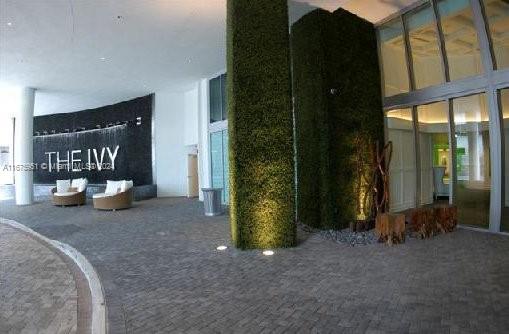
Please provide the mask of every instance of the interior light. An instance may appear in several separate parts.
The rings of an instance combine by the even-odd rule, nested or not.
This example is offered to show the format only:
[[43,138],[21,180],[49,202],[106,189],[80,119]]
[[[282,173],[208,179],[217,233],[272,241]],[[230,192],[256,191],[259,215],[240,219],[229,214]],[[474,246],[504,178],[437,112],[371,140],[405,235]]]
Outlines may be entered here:
[[104,57],[100,57],[100,58],[101,61],[105,61],[107,59]]
[[264,250],[263,253],[263,255],[267,256],[271,256],[274,255],[274,251],[270,250]]
[[226,250],[227,248],[227,246],[221,245],[220,247],[219,245],[216,249],[220,251]]
[[12,26],[12,22],[7,22],[7,26]]

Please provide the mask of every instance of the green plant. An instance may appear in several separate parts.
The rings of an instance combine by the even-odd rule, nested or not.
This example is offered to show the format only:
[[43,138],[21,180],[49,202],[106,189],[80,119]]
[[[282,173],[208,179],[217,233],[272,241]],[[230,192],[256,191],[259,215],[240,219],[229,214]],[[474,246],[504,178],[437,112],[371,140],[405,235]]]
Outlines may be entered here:
[[230,215],[232,239],[236,246],[244,249],[251,248],[288,247],[295,245],[296,233],[294,208],[293,124],[291,106],[291,97],[288,26],[288,10],[286,0],[228,0],[227,5],[227,81],[228,99],[230,191]]
[[375,30],[372,24],[344,10],[340,9],[332,14],[318,9],[306,15],[292,26],[292,53],[294,106],[296,126],[297,160],[297,198],[298,218],[301,222],[315,227],[339,229],[348,226],[349,222],[369,213],[363,203],[369,195],[365,193],[371,176],[370,171],[374,158],[372,146],[377,142],[383,142],[383,114]]

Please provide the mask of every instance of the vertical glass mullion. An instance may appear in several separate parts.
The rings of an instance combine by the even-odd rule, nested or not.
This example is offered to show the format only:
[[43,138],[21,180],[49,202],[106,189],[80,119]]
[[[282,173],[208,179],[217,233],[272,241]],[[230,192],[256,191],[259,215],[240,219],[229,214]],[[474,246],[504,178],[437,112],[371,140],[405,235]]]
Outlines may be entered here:
[[[487,36],[489,46],[489,50],[491,54],[491,58],[493,70],[497,70],[498,68],[494,50],[493,43],[490,31],[489,23],[484,6],[484,4],[482,0],[477,0],[475,1],[479,1],[479,8],[484,24]],[[473,10],[475,11],[475,7]]]
[[456,141],[455,132],[454,113],[453,108],[453,100],[448,98],[448,107],[449,135],[450,155],[451,167],[449,172],[450,174],[450,181],[449,192],[450,190],[449,202],[451,205],[455,203],[457,180],[456,165],[457,167]]
[[443,31],[441,24],[440,15],[437,6],[437,0],[431,0],[431,7],[434,14],[438,39],[439,47],[442,60],[442,66],[445,76],[446,82],[450,82],[450,77],[448,60],[445,45],[445,41]]
[[415,201],[416,207],[420,207],[421,205],[421,165],[420,148],[419,127],[417,110],[417,106],[413,106],[412,109],[413,131],[414,133],[414,148],[416,175],[415,180],[416,184],[415,193]]
[[405,51],[407,67],[407,71],[409,78],[409,85],[410,91],[416,90],[415,89],[415,77],[413,71],[413,63],[411,51],[410,47],[409,36],[405,18],[407,14],[403,14],[400,18],[402,24],[404,37]]
[[494,55],[490,41],[489,36],[488,29],[481,5],[479,0],[470,0],[471,5],[475,24],[477,31],[478,40],[481,54],[481,58],[484,69],[484,73],[491,73],[495,68]]

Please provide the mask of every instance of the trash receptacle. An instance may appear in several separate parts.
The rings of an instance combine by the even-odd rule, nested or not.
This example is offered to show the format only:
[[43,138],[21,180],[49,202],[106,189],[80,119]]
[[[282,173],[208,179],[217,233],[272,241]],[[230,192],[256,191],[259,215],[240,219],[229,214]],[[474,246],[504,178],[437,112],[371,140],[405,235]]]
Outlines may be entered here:
[[220,215],[223,213],[221,200],[221,196],[222,188],[202,188],[203,193],[204,197],[204,208],[206,216],[215,216]]

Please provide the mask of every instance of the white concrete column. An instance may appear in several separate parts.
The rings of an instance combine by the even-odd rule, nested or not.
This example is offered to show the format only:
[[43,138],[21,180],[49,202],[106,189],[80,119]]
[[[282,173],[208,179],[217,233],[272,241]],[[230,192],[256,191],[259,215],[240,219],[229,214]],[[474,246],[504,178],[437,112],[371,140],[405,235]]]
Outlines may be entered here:
[[31,88],[23,88],[20,93],[20,100],[19,109],[15,119],[15,135],[14,158],[16,168],[15,179],[16,205],[28,205],[33,203],[33,171],[31,168],[33,161],[33,122],[35,94],[35,89]]
[[211,169],[210,162],[209,139],[210,107],[209,104],[209,79],[201,79],[198,85],[198,94],[199,102],[198,121],[199,125],[198,134],[198,157],[199,179],[199,200],[203,202],[203,193],[200,188],[207,188],[211,186]]

